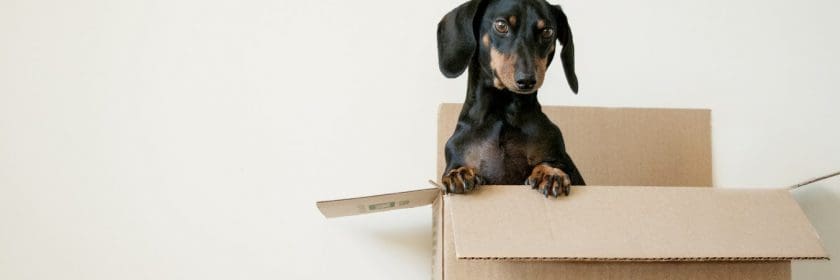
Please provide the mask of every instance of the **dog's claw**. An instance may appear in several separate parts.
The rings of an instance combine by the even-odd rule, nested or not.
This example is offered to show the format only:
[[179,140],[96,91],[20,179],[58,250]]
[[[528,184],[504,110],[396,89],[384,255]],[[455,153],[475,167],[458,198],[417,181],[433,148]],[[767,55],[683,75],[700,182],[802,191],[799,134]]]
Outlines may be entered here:
[[557,198],[562,195],[567,196],[569,195],[571,182],[568,175],[558,168],[552,167],[546,164],[542,164],[535,167],[531,175],[526,179],[526,184],[531,185],[531,189],[535,189],[546,197],[552,196],[552,197]]
[[462,173],[458,173],[457,172],[456,177],[458,184],[455,185],[456,191],[457,193],[458,191],[458,186],[460,186],[461,192],[465,192],[467,188],[466,185],[466,183],[463,177],[463,175]]
[[464,182],[464,191],[467,192],[474,190],[474,188],[478,182],[478,178],[477,177],[473,180],[464,180],[462,174],[462,179]]
[[477,176],[477,172],[473,168],[463,167],[459,167],[449,171],[443,176],[441,180],[443,187],[444,193],[464,193],[472,191],[482,184],[483,180]]

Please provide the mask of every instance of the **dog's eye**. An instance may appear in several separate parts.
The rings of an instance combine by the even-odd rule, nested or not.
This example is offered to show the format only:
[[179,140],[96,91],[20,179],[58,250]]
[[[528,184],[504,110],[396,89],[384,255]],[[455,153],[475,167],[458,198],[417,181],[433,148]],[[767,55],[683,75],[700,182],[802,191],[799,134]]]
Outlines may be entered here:
[[554,35],[554,30],[550,28],[546,28],[542,30],[542,32],[541,36],[545,39],[551,39]]
[[507,22],[503,20],[498,20],[494,22],[494,27],[496,31],[502,34],[505,34],[509,32],[509,27]]

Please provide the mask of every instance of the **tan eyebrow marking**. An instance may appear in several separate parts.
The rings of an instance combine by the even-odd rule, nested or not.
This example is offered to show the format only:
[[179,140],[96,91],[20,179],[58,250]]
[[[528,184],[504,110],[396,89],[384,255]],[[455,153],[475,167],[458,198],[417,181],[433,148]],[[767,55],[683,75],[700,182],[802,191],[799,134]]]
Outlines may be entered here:
[[490,41],[489,34],[485,33],[483,37],[482,38],[482,42],[485,47],[489,46],[490,45]]
[[544,28],[545,26],[545,21],[541,19],[537,21],[537,28],[540,29]]
[[513,26],[517,25],[516,24],[517,19],[516,16],[510,16],[508,20],[511,25]]

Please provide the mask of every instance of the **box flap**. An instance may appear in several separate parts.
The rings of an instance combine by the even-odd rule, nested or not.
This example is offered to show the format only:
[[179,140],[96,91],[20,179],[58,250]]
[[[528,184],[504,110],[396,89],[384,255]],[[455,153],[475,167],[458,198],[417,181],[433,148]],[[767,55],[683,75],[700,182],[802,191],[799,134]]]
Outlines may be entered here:
[[470,195],[446,195],[446,202],[452,209],[451,215],[456,255],[461,259],[569,260],[578,261],[686,261],[827,259],[827,255],[820,243],[818,235],[788,191],[784,189],[728,189],[685,187],[620,187],[598,186],[574,187],[570,196],[556,199],[544,197],[526,186],[483,186]]
[[440,193],[440,189],[435,188],[424,189],[402,192],[352,198],[316,202],[317,207],[325,217],[329,218],[365,214],[376,212],[381,212],[400,209],[417,207],[432,204]]

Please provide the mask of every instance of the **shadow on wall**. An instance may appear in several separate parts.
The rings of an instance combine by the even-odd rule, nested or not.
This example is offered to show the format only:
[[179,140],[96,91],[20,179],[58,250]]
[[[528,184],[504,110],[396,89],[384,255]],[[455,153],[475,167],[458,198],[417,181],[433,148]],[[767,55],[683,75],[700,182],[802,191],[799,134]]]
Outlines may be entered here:
[[792,193],[818,232],[825,248],[832,259],[831,261],[805,261],[793,262],[792,271],[792,279],[840,279],[840,218],[837,217],[840,213],[840,176],[828,180],[816,183],[796,189]]
[[374,232],[375,238],[389,248],[397,249],[396,255],[404,255],[424,259],[432,259],[433,236],[430,225],[426,224],[416,225],[405,228],[380,229]]

